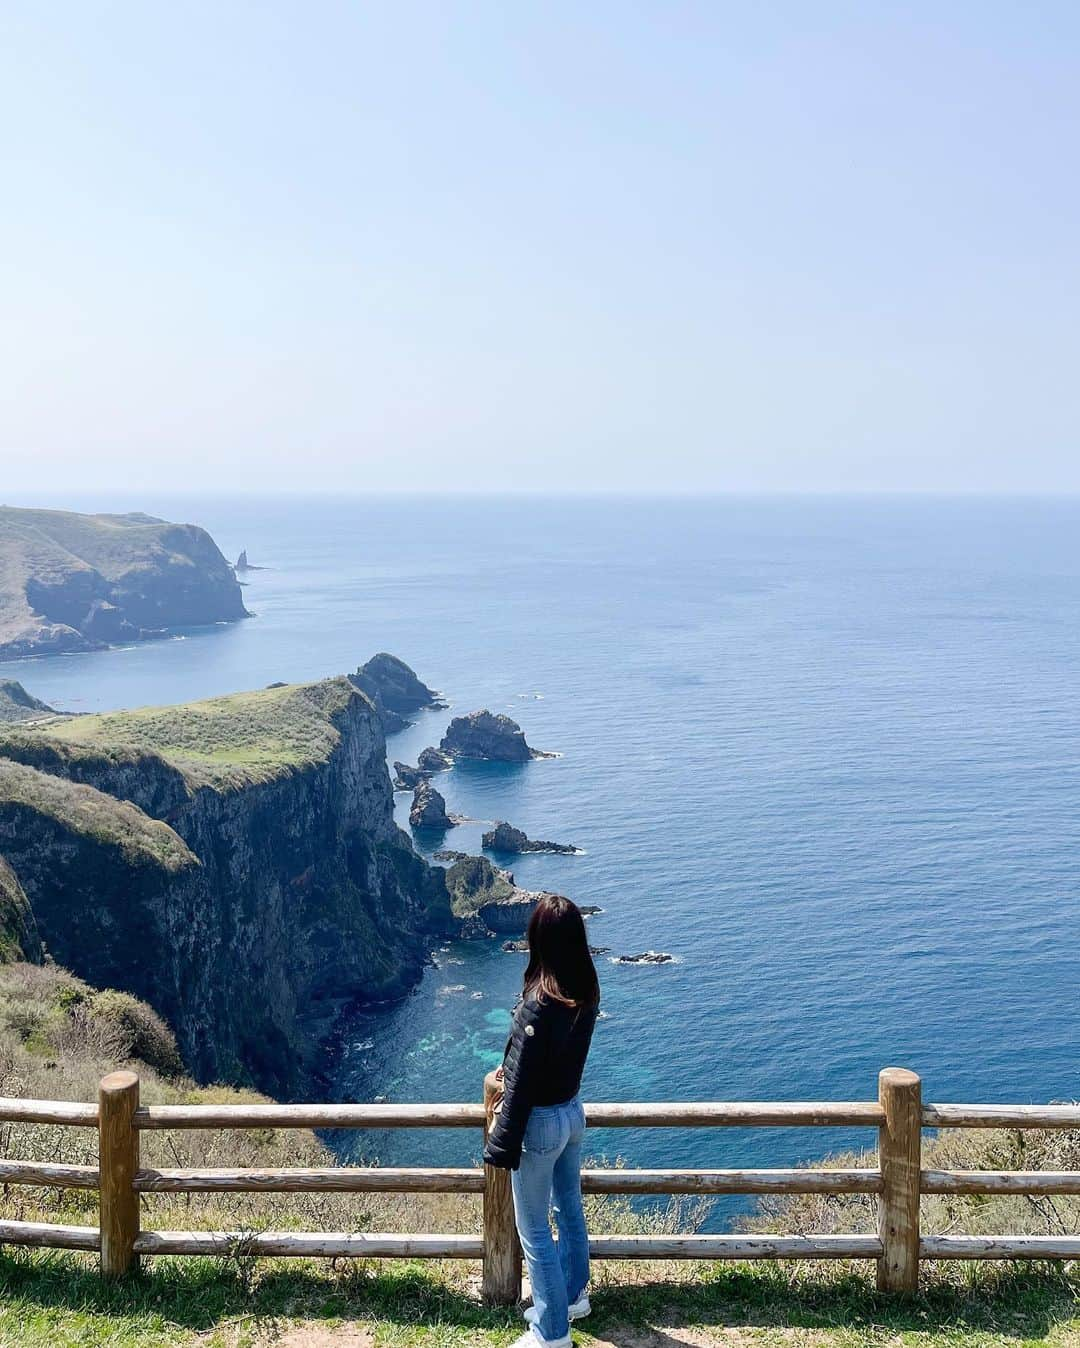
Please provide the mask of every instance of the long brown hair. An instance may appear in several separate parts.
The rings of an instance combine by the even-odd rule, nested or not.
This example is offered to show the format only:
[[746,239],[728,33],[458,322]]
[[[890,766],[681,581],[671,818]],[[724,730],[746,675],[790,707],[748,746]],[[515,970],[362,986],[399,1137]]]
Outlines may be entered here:
[[584,922],[580,911],[570,899],[557,894],[544,894],[537,903],[528,925],[529,960],[524,979],[524,996],[543,1000],[553,1000],[575,1007],[595,1007],[600,997],[598,977],[589,949]]

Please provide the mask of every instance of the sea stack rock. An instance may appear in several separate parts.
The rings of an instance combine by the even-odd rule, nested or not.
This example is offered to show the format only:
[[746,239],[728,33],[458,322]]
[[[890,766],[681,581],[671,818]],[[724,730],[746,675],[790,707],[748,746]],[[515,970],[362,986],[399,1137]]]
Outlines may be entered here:
[[464,716],[453,718],[440,744],[440,749],[451,758],[508,762],[520,762],[554,756],[531,748],[527,743],[521,727],[509,717],[483,709]]
[[241,551],[234,566],[234,570],[238,573],[246,572],[251,569],[245,549]]
[[451,757],[439,749],[430,746],[421,751],[418,757],[418,769],[421,775],[426,777],[434,773],[449,769],[452,765],[453,761]]
[[446,706],[437,693],[421,682],[413,670],[397,657],[381,651],[348,676],[350,682],[372,700],[382,720],[385,733],[390,734],[410,724],[409,715],[426,708],[442,708]]
[[498,821],[493,829],[484,833],[482,839],[483,849],[511,854],[542,853],[565,854],[571,855],[576,854],[581,850],[572,845],[529,839],[523,831],[504,821]]
[[445,830],[452,826],[453,822],[446,813],[444,797],[426,780],[422,780],[415,789],[413,802],[409,817],[411,827],[419,829]]
[[612,962],[619,964],[666,964],[674,962],[674,956],[666,952],[659,952],[650,950],[637,954],[626,954],[615,957]]
[[400,761],[395,761],[393,765],[394,769],[394,777],[393,784],[395,790],[414,790],[424,778],[424,774],[417,768]]

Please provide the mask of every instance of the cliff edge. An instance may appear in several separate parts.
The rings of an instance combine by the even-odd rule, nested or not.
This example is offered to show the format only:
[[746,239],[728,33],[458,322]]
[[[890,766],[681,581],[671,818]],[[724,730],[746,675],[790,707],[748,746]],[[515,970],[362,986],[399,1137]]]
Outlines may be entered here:
[[[430,937],[454,929],[443,871],[426,866],[396,825],[381,724],[372,703],[343,677],[176,706],[79,717],[0,733],[0,852],[11,878],[11,931],[37,932],[52,958],[96,986],[116,987],[146,1001],[174,1027],[188,1068],[199,1079],[250,1082],[279,1098],[294,1098],[315,1088],[339,1016],[348,1004],[399,997],[419,978]],[[17,921],[18,894],[24,895],[30,914]]]

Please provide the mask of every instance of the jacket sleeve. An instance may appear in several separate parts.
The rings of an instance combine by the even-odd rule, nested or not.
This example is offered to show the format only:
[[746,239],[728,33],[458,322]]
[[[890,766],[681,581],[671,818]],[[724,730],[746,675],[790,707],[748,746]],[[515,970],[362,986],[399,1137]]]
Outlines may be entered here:
[[546,1058],[550,1024],[541,1004],[531,1001],[523,1004],[518,1011],[503,1065],[503,1098],[488,1135],[483,1158],[488,1165],[516,1171],[520,1162],[524,1133],[533,1104],[536,1087]]

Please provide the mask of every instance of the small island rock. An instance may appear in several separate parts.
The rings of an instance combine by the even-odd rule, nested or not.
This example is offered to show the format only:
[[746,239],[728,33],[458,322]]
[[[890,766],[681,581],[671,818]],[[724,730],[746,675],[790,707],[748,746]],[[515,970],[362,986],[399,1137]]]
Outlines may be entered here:
[[[501,950],[506,953],[528,953],[529,947],[527,938],[504,941],[501,946]],[[595,956],[610,954],[610,947],[593,946],[588,946],[590,954]]]
[[579,854],[580,849],[572,845],[562,844],[546,841],[530,840],[523,831],[504,821],[498,821],[493,829],[483,834],[482,845],[484,849],[511,854],[544,853],[573,855]]
[[665,964],[674,962],[674,956],[666,952],[659,952],[650,950],[637,954],[626,954],[615,957],[612,962],[619,964]]
[[439,746],[443,753],[451,758],[513,762],[524,762],[532,759],[555,756],[531,748],[526,741],[521,727],[509,717],[483,709],[464,716],[453,718]]
[[395,761],[393,765],[395,774],[393,782],[395,790],[414,790],[425,777],[424,773],[418,768],[400,761]]
[[446,830],[454,823],[447,814],[443,796],[426,780],[422,780],[415,789],[414,797],[409,817],[410,824],[413,828]]
[[419,753],[417,762],[420,773],[425,776],[451,768],[453,760],[439,749],[430,746]]

